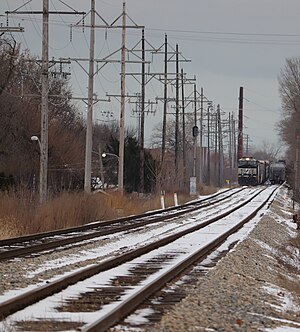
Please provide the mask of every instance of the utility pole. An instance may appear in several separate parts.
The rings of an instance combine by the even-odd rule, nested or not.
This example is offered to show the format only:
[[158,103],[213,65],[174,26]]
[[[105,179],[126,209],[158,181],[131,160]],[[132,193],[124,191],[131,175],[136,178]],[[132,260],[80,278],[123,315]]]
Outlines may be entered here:
[[46,202],[47,198],[47,182],[48,148],[48,96],[49,82],[48,78],[49,58],[49,0],[43,0],[43,27],[42,56],[42,92],[41,115],[41,144],[40,167],[40,203]]
[[229,136],[228,140],[229,144],[228,150],[229,164],[230,170],[232,173],[232,165],[233,167],[232,162],[232,131],[231,126],[232,128],[231,119],[231,114],[229,111],[228,120],[228,128]]
[[236,119],[235,121],[234,117],[232,113],[232,130],[233,146],[233,168],[236,169],[237,167],[237,163],[238,159],[237,154],[237,147],[236,130]]
[[177,181],[176,181],[178,184],[178,176],[179,164],[178,166],[179,158],[179,55],[178,44],[176,44],[176,97],[175,95],[176,100],[176,104],[175,123],[175,174]]
[[183,183],[185,189],[186,185],[185,187],[186,182],[186,142],[185,123],[185,102],[184,83],[184,72],[182,68],[181,70],[181,83],[182,101],[182,143],[183,161]]
[[125,64],[126,58],[126,11],[125,2],[123,2],[122,23],[122,38],[121,61],[121,99],[120,122],[120,128],[119,151],[119,156],[118,183],[118,187],[121,194],[123,194],[124,168],[124,158],[125,130],[124,125],[125,107],[126,89],[125,84],[126,62]]
[[203,87],[201,87],[200,102],[200,137],[199,141],[200,139],[199,160],[200,160],[199,167],[199,180],[201,184],[203,181],[203,146],[202,148],[203,142],[203,104],[204,100]]
[[[44,203],[47,199],[47,186],[48,164],[48,113],[49,77],[49,13],[49,0],[43,0],[43,8],[42,12],[38,11],[21,11],[19,10],[27,4],[27,2],[16,10],[11,12],[7,10],[6,14],[42,14],[43,19],[42,24],[42,33],[43,37],[42,44],[42,76],[41,80],[42,84],[41,107],[41,122],[40,155],[40,181],[39,185],[40,203]],[[85,14],[82,12],[71,11],[73,12],[51,12],[51,14]]]
[[218,131],[218,142],[219,158],[218,177],[218,186],[221,187],[222,187],[223,183],[223,148],[222,135],[221,116],[221,112],[220,105],[218,105],[217,110]]
[[[156,100],[163,100],[164,105],[163,118],[162,138],[161,161],[161,165],[162,169],[161,174],[161,181],[163,178],[163,174],[166,140],[167,114],[168,102],[175,102],[175,159],[175,169],[176,177],[178,177],[179,155],[179,112],[181,106],[179,105],[180,97],[179,95],[180,81],[179,62],[191,62],[182,56],[178,49],[178,43],[175,49],[167,43],[167,35],[165,35],[164,49],[163,53],[159,50],[153,53],[157,54],[164,53],[164,74],[151,74],[154,76],[158,75],[164,77],[158,80],[164,83],[164,94],[163,98],[157,96]],[[169,82],[171,86],[175,86],[176,94],[175,98],[168,98],[168,86]],[[175,62],[176,72],[168,73],[168,62]],[[169,79],[167,76],[172,75],[173,78]],[[170,46],[171,50],[172,51],[168,51],[168,46]],[[179,55],[181,55],[181,59],[179,61]],[[168,59],[168,54],[170,56]]]
[[218,181],[218,159],[216,158],[219,158],[218,151],[218,109],[219,105],[217,105],[217,109],[215,113],[212,118],[214,121],[214,145],[215,149],[214,152],[215,156],[214,161],[214,184],[217,185]]
[[165,42],[164,46],[165,50],[164,65],[164,100],[163,119],[162,138],[162,148],[161,163],[163,168],[164,157],[165,153],[165,147],[166,131],[167,111],[167,106],[168,102],[167,100],[168,94],[167,96],[168,78],[168,46],[167,35],[165,35]]
[[[144,28],[143,26],[139,26],[134,23],[130,26],[126,26],[126,18],[127,18],[125,1],[123,1],[123,7],[122,14],[114,21],[110,24],[103,19],[99,14],[97,14],[105,24],[103,25],[95,25],[95,0],[91,0],[91,25],[79,24],[78,23],[74,26],[81,27],[90,27],[91,29],[90,39],[92,45],[95,41],[94,32],[94,28],[115,29],[122,29],[121,61],[119,60],[110,60],[109,58],[120,50],[114,52],[103,59],[94,59],[93,51],[94,47],[90,50],[90,58],[89,78],[90,86],[93,87],[91,79],[97,73],[108,63],[121,62],[121,89],[120,102],[121,106],[120,113],[120,128],[119,147],[118,180],[118,188],[121,193],[123,193],[124,170],[124,142],[125,130],[124,125],[126,94],[125,80],[126,74],[126,50],[126,28]],[[85,183],[85,191],[90,193],[90,184],[89,184],[91,177],[91,159],[92,137],[92,114],[90,114],[88,119],[89,125],[91,128],[87,137],[88,141],[86,144],[86,160]],[[91,63],[105,63],[95,72],[91,70]],[[122,17],[122,25],[118,25],[115,23]],[[92,112],[93,102],[89,108]],[[78,61],[81,59],[69,59],[70,60]],[[128,61],[133,63],[135,61]],[[93,89],[89,89],[90,92]]]
[[210,151],[210,111],[212,108],[212,104],[209,104],[207,108],[207,135],[208,139],[207,146],[207,184],[210,185]]
[[144,160],[145,156],[144,149],[144,135],[145,113],[145,43],[144,28],[142,31],[142,74],[141,95],[141,122],[140,143],[140,192],[143,193],[144,191],[144,166],[145,162]]
[[94,58],[95,36],[95,13],[96,15],[95,6],[95,0],[91,0],[91,17],[90,40],[90,46],[89,63],[88,86],[88,100],[87,119],[86,140],[85,163],[85,172],[84,189],[86,193],[91,193],[91,174],[92,152],[92,142],[93,120],[93,96],[94,88],[93,90],[94,84]]
[[296,129],[295,133],[296,141],[296,145],[294,169],[294,179],[293,198],[293,211],[295,208],[295,201],[298,197],[299,192],[298,189],[299,163],[299,142],[300,134],[299,129]]
[[238,129],[238,154],[237,158],[239,159],[243,157],[243,87],[240,87],[239,96],[239,119],[238,124],[239,122]]
[[[196,84],[194,84],[194,119],[193,138],[193,143],[194,147],[193,152],[193,177],[196,177],[196,169],[197,151],[197,138],[198,134],[197,119],[197,95]],[[200,148],[201,150],[201,145]],[[201,166],[200,167],[201,169]]]

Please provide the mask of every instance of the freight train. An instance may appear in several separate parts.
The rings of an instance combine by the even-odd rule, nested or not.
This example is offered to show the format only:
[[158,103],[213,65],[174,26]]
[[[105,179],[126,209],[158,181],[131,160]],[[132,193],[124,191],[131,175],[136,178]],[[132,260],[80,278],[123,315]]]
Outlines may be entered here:
[[258,160],[252,157],[243,157],[238,160],[238,181],[239,185],[257,185],[265,183],[268,180],[269,176],[269,162],[264,160]]
[[286,163],[284,160],[280,160],[277,162],[271,162],[270,164],[269,175],[269,179],[272,185],[273,184],[281,184],[285,182],[286,178]]
[[276,162],[271,162],[264,160],[258,160],[252,157],[244,157],[238,160],[238,181],[239,185],[257,185],[264,184],[265,182],[273,184],[283,184],[286,180],[286,163],[283,159]]

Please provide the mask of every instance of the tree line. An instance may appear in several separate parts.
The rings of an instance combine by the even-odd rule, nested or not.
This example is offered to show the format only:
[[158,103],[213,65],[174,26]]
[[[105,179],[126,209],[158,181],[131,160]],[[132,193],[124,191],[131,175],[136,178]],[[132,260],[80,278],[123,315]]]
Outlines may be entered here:
[[282,106],[282,112],[280,121],[278,123],[278,128],[280,136],[287,148],[286,157],[289,166],[288,170],[289,182],[295,190],[296,196],[299,200],[300,197],[299,182],[299,160],[300,156],[299,152],[300,134],[300,58],[297,57],[287,59],[284,66],[281,70],[278,78],[279,84],[279,90]]
[[[31,136],[40,136],[41,118],[41,68],[37,58],[30,54],[28,50],[21,51],[19,46],[12,38],[0,39],[0,180],[0,189],[5,190],[12,188],[18,191],[28,189],[28,193],[33,194],[37,191],[39,172],[39,160],[40,152],[38,142],[32,141]],[[63,191],[82,190],[84,181],[85,145],[86,127],[85,122],[71,98],[71,87],[69,78],[62,75],[53,75],[49,74],[49,144],[48,177],[49,195],[55,195]],[[109,158],[103,158],[103,170],[99,166],[99,150],[108,152],[118,155],[119,137],[118,123],[108,124],[94,124],[93,133],[93,157],[92,178],[100,177],[100,170],[104,176],[104,181],[110,184],[116,184],[117,161]],[[124,183],[127,192],[138,191],[139,185],[139,166],[140,150],[138,142],[133,131],[129,129],[126,133],[125,148]],[[156,163],[147,150],[145,156],[145,192],[152,192],[155,186]]]

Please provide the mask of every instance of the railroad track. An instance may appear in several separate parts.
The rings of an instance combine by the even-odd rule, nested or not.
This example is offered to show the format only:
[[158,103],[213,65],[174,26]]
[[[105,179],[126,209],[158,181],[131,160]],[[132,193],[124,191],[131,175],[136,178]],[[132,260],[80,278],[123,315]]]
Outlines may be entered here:
[[129,230],[138,229],[144,226],[176,218],[188,213],[193,212],[211,205],[219,203],[241,192],[245,188],[234,188],[218,193],[209,197],[188,203],[180,206],[168,208],[164,210],[153,211],[138,215],[112,220],[99,222],[72,228],[20,237],[0,240],[0,261],[44,252],[44,251],[68,246],[73,244],[107,235]]
[[[271,202],[277,187],[273,186],[258,190],[247,200],[231,209],[216,216],[182,231],[116,257],[74,273],[58,280],[0,303],[0,316],[4,318],[12,315],[0,325],[11,324],[16,325],[19,329],[31,328],[36,331],[36,326],[40,326],[38,330],[52,330],[50,326],[64,330],[105,331],[133,310],[145,299],[196,261],[204,257],[218,246],[257,214],[266,204]],[[43,299],[44,300],[29,308],[25,308]],[[39,311],[44,313],[39,316]]]

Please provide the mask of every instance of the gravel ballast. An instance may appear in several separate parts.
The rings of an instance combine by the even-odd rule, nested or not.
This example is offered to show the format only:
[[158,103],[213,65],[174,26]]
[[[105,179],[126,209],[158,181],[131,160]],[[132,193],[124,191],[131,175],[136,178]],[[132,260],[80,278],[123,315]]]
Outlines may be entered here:
[[241,242],[206,275],[200,278],[197,283],[189,287],[188,296],[174,307],[171,311],[165,314],[160,323],[147,330],[152,332],[165,331],[270,331],[300,331],[300,258],[299,254],[300,244],[300,231],[296,229],[296,224],[292,223],[292,203],[288,195],[287,189],[281,189],[267,212],[245,240]]
[[[288,195],[288,190],[282,187],[268,210],[246,239],[240,242],[205,275],[197,275],[198,281],[185,286],[189,295],[164,315],[159,323],[148,328],[134,330],[147,332],[212,331],[254,331],[293,332],[300,331],[300,230],[296,230],[296,225],[292,221],[292,202]],[[45,257],[35,257],[37,258],[16,261],[1,264],[0,294],[17,287],[26,287],[34,282],[47,280],[59,271],[50,270],[37,275],[32,279],[24,277],[28,272],[36,269]],[[66,252],[49,253],[48,259],[57,259],[60,255],[64,256]],[[65,266],[65,272],[75,266]],[[90,244],[92,250],[93,245],[99,245],[99,243]],[[85,262],[76,267],[84,266]],[[71,254],[74,249],[69,249]]]

